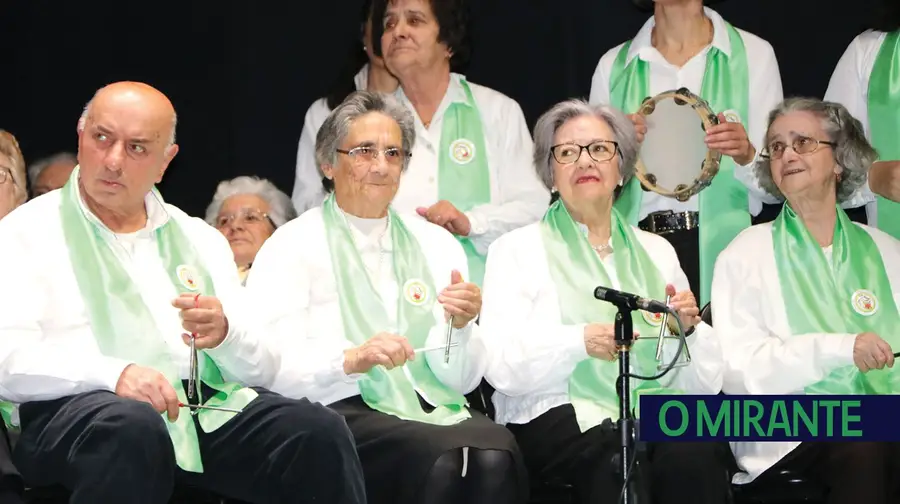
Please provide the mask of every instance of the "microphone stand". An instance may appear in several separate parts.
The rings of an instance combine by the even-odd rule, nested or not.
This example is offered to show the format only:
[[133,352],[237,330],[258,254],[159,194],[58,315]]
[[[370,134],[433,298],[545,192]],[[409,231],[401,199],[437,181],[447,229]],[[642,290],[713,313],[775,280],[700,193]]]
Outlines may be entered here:
[[619,399],[619,419],[616,426],[620,439],[620,450],[618,454],[613,456],[614,465],[618,465],[618,470],[622,479],[622,504],[638,504],[637,486],[637,477],[630,472],[634,469],[635,446],[635,423],[630,402],[630,350],[634,340],[632,314],[633,310],[624,304],[617,304],[618,309],[614,325],[615,341],[618,349],[619,375],[617,382],[617,391]]

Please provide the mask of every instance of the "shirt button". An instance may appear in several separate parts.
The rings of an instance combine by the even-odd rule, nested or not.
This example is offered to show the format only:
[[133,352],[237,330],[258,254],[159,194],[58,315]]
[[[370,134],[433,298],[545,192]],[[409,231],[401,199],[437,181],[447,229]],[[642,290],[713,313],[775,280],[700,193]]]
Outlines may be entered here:
[[432,183],[432,185],[435,181],[435,177],[431,176],[428,179],[429,183]]

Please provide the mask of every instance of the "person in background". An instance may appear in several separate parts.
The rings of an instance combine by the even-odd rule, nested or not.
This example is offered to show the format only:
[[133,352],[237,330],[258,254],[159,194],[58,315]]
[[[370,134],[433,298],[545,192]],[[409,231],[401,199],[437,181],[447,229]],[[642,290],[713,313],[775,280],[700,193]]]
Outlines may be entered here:
[[[8,265],[0,295],[0,397],[18,406],[21,429],[13,459],[29,486],[66,486],[72,504],[105,503],[166,504],[177,482],[250,503],[365,503],[363,475],[350,432],[340,416],[320,405],[285,398],[266,389],[277,368],[277,355],[261,341],[234,267],[233,256],[223,236],[209,225],[164,202],[156,187],[177,152],[175,110],[167,97],[146,83],[118,82],[97,90],[78,122],[78,164],[64,188],[34,200],[0,222],[0,264]],[[199,406],[230,408],[228,412]],[[197,359],[191,356],[192,337]]]
[[240,176],[231,180],[220,182],[211,203],[207,208],[205,220],[216,228],[227,238],[232,251],[241,281],[245,282],[257,253],[263,244],[277,228],[296,217],[297,213],[289,197],[268,180],[247,176]]
[[16,138],[10,133],[4,130],[0,130],[0,220],[27,200],[26,178],[25,161]]
[[[390,206],[416,140],[411,111],[392,96],[363,91],[352,94],[332,112],[317,135],[316,159],[333,189],[324,203],[278,229],[261,248],[246,286],[250,297],[259,304],[256,310],[264,332],[281,352],[279,369],[271,389],[289,397],[304,397],[325,404],[344,416],[353,434],[364,470],[369,504],[524,504],[527,499],[527,478],[512,435],[484,415],[467,407],[464,395],[479,385],[488,360],[476,320],[481,306],[480,287],[466,280],[467,260],[459,243],[444,229],[413,216],[399,215]],[[444,349],[449,336],[452,348]]]
[[531,161],[532,140],[520,106],[512,99],[492,89],[471,82],[459,72],[467,63],[470,50],[468,0],[378,0],[374,17],[384,22],[376,32],[376,54],[383,54],[388,68],[401,82],[395,95],[414,112],[417,140],[410,162],[410,168],[405,172],[393,205],[399,213],[413,213],[452,232],[466,249],[471,280],[479,285],[483,276],[485,255],[490,244],[504,233],[539,220],[551,199],[546,189],[535,176]]
[[34,198],[51,191],[63,187],[77,164],[77,159],[74,154],[67,152],[63,152],[39,160],[33,163],[28,166],[28,176],[31,189],[31,196]]
[[325,96],[315,101],[309,108],[305,116],[297,154],[295,180],[291,198],[297,212],[301,214],[310,208],[320,205],[326,196],[326,191],[323,185],[323,175],[318,170],[315,158],[316,133],[331,111],[349,95],[358,90],[390,93],[395,91],[398,85],[397,79],[387,70],[383,58],[374,54],[373,33],[373,0],[364,0],[360,18],[360,36],[352,46],[351,53],[338,79]]
[[784,98],[776,55],[770,44],[762,38],[733,26],[714,10],[703,5],[716,2],[709,0],[634,0],[639,7],[652,9],[653,14],[633,39],[610,50],[600,59],[593,77],[590,94],[590,103],[608,103],[632,116],[641,139],[646,130],[646,122],[637,113],[644,98],[684,87],[705,100],[718,115],[720,123],[707,129],[706,146],[723,154],[719,171],[708,188],[684,202],[642,189],[640,181],[634,177],[616,201],[616,207],[631,224],[664,237],[674,246],[692,289],[701,305],[708,303],[714,262],[718,254],[741,231],[751,225],[751,219],[763,215],[764,203],[779,203],[759,187],[752,172],[758,148],[764,137],[765,114]]
[[[900,4],[895,0],[882,0],[872,28],[855,37],[844,52],[831,77],[824,100],[842,103],[851,114],[863,124],[867,137],[883,161],[900,160],[900,72],[896,71],[900,63]],[[900,239],[900,185],[896,163],[880,162],[872,165],[867,183],[862,185],[847,201],[851,208],[864,208],[868,215],[868,223]]]
[[[747,228],[718,256],[713,283],[712,316],[726,365],[723,388],[726,394],[804,395],[900,394],[900,370],[892,354],[900,349],[900,241],[881,231],[852,221],[839,205],[863,185],[876,154],[866,139],[862,124],[841,104],[808,98],[789,98],[771,112],[761,161],[756,167],[761,186],[786,201],[776,221]],[[731,442],[740,470],[734,477],[735,484],[763,486],[786,470],[799,474],[828,489],[827,504],[884,504],[900,502],[900,450],[895,443],[853,442]]]

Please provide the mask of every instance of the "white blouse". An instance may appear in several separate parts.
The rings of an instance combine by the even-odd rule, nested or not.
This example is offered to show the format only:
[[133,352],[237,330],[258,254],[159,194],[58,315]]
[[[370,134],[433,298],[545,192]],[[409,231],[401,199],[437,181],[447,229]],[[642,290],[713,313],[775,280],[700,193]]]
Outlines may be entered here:
[[[568,382],[577,364],[588,358],[583,335],[585,324],[566,325],[562,322],[557,291],[549,270],[540,230],[539,222],[505,234],[491,246],[485,275],[483,308],[480,323],[491,360],[485,377],[497,391],[493,398],[498,424],[527,423],[554,407],[569,403]],[[701,323],[687,341],[692,360],[690,365],[674,369],[661,379],[661,384],[679,388],[695,394],[715,394],[721,390],[722,370],[721,353],[711,327]],[[681,268],[673,247],[663,238],[634,228],[641,244],[655,261],[664,279],[681,291],[689,289],[688,281]],[[619,283],[614,269],[613,254],[603,258],[603,265],[611,280],[611,288],[618,289]],[[678,342],[673,339],[666,341],[664,349],[667,361],[674,357]],[[596,323],[613,323],[613,320],[597,320]]]

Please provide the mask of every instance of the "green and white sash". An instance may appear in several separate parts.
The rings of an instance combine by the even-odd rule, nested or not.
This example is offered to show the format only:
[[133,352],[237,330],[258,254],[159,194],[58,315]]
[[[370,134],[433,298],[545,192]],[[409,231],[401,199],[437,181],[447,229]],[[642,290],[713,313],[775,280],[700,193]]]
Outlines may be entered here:
[[[443,119],[438,171],[438,199],[450,201],[460,212],[466,212],[479,205],[491,203],[490,169],[480,113],[467,82],[464,78],[460,78],[460,83],[466,95],[466,102],[453,102],[444,114]],[[457,236],[467,255],[470,281],[482,286],[486,256],[479,253],[469,237]]]
[[[167,345],[138,288],[117,258],[96,220],[88,216],[79,201],[79,167],[76,167],[62,191],[60,215],[70,260],[98,347],[104,355],[129,361],[161,372],[173,386],[180,402],[188,403],[177,365],[171,359]],[[209,296],[215,296],[213,281],[191,242],[173,217],[154,232],[163,264],[173,284],[180,293],[199,293]],[[199,369],[201,381],[218,392],[203,404],[241,409],[257,397],[256,392],[235,383],[225,383],[214,361],[204,351],[200,351]],[[176,422],[165,421],[175,450],[177,465],[186,471],[204,472],[195,426],[188,411],[182,409]],[[234,417],[234,413],[204,410],[198,414],[200,427],[206,432],[212,432]],[[162,202],[161,197],[154,187],[153,195]],[[185,357],[189,357],[189,346],[184,346]]]
[[[599,285],[610,286],[610,278],[598,256],[561,201],[556,201],[546,213],[541,222],[541,233],[551,276],[557,289],[563,324],[613,323],[617,312],[616,306],[593,298],[593,291]],[[599,424],[606,418],[619,419],[616,385],[619,364],[589,357],[578,364],[569,380],[569,396],[575,410],[577,421],[582,433]],[[660,272],[636,236],[631,226],[613,209],[611,217],[611,240],[615,272],[622,290],[655,299],[664,299],[666,282]],[[632,315],[634,329],[645,339],[636,341],[631,350],[632,372],[646,376],[656,374],[656,341],[663,317],[636,310]],[[632,404],[638,404],[637,397],[644,394],[677,393],[674,389],[664,389],[658,381],[633,380]]]
[[[832,257],[829,263],[821,247],[789,204],[785,204],[779,216],[773,224],[772,234],[779,281],[792,334],[827,333],[852,333],[872,332],[880,336],[894,349],[900,348],[900,318],[880,252],[872,237],[863,229],[851,222],[843,210],[838,208],[832,248]],[[848,365],[835,370],[822,380],[805,388],[807,394],[900,394],[900,367],[888,368],[861,373],[855,365]]]
[[[878,152],[881,160],[900,160],[900,30],[887,34],[877,56],[870,76],[868,92],[868,115],[872,143]],[[900,239],[900,204],[877,195],[877,227],[895,238]]]
[[[734,175],[735,163],[730,157],[722,157],[718,174],[713,179],[711,185],[699,193],[700,305],[709,302],[713,270],[717,256],[739,233],[751,225],[748,190]],[[748,130],[749,72],[745,47],[740,33],[732,26],[726,23],[731,47],[730,57],[716,47],[709,48],[700,97],[706,100],[714,111],[737,110],[744,128]],[[626,113],[636,113],[645,98],[650,96],[650,66],[637,55],[626,65],[628,52],[631,45],[630,40],[620,50],[614,63],[610,79],[610,103]],[[633,177],[625,186],[615,205],[630,224],[637,225],[642,203],[643,191],[639,180]]]
[[[373,409],[403,419],[438,425],[450,425],[458,423],[470,417],[464,396],[443,384],[434,374],[424,355],[418,355],[416,359],[390,370],[377,365],[358,381],[363,400]],[[331,193],[323,204],[322,212],[338,296],[345,337],[356,345],[360,345],[378,333],[390,330],[391,325],[387,310],[379,292],[373,283],[355,245],[350,227]],[[433,312],[437,291],[423,253],[416,239],[393,210],[389,208],[388,219],[392,243],[394,273],[400,290],[397,302],[397,334],[405,337],[414,348],[422,347],[436,322]],[[416,388],[433,404],[439,405],[432,411],[427,413],[421,407]]]

